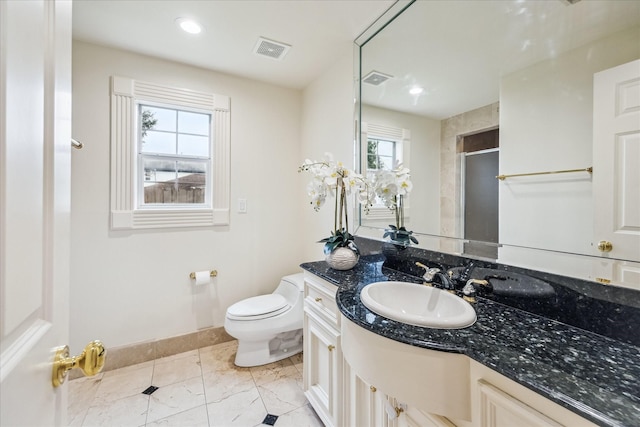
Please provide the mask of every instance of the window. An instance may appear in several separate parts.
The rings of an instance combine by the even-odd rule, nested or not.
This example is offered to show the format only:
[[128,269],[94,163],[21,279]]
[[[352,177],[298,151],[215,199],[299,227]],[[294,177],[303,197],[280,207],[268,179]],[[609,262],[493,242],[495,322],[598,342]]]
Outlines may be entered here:
[[229,161],[230,141],[229,134],[230,118],[229,97],[167,87],[160,85],[114,76],[111,85],[112,120],[111,143],[111,229],[135,229],[223,225],[229,224]]
[[142,104],[138,104],[137,112],[138,136],[138,207],[155,207],[170,204],[202,205],[210,205],[211,143],[211,114]]
[[[365,173],[367,178],[371,178],[376,171],[382,169],[391,170],[400,163],[409,168],[410,131],[406,129],[397,128],[362,122],[362,130],[361,141],[367,141],[363,146],[363,162],[362,169]],[[393,217],[393,213],[378,199],[375,204],[370,208],[366,217],[370,219],[388,219]],[[408,216],[408,204],[405,204],[405,217]]]

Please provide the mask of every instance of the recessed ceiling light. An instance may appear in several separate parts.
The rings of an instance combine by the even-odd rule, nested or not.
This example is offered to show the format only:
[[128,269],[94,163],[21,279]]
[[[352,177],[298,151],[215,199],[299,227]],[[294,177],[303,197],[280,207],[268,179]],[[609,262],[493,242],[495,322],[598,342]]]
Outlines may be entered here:
[[410,89],[409,92],[412,95],[418,95],[424,92],[424,89],[421,87],[414,87]]
[[177,18],[176,23],[182,30],[190,34],[198,34],[203,31],[203,27],[197,22],[191,19],[183,18]]

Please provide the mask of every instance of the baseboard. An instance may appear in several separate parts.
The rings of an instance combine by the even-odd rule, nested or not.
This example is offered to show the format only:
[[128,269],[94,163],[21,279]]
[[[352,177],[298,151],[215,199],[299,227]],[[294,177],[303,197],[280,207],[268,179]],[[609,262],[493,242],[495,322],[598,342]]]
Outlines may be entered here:
[[[141,363],[204,347],[234,340],[234,338],[227,334],[223,327],[211,327],[195,332],[177,336],[112,348],[107,347],[107,355],[103,372]],[[74,369],[69,372],[69,380],[81,377],[83,373],[78,369]]]

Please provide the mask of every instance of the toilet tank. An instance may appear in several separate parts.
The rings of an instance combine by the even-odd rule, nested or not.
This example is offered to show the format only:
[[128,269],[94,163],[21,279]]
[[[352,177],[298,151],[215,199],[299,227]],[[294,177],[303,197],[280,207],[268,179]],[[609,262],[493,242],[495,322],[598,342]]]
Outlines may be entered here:
[[274,292],[283,295],[292,306],[296,304],[300,300],[303,298],[304,286],[304,273],[298,273],[296,274],[289,275],[282,277],[282,278],[278,286]]

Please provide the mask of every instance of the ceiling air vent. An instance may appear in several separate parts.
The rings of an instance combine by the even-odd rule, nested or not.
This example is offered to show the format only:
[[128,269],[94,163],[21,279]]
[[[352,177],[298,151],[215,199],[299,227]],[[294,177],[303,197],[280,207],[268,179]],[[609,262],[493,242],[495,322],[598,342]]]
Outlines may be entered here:
[[393,76],[382,73],[375,70],[370,72],[364,77],[362,81],[369,84],[377,86],[383,83],[387,80],[391,78],[393,78]]
[[257,42],[254,48],[254,53],[257,55],[264,56],[269,58],[278,60],[282,60],[287,53],[291,46],[284,43],[279,42],[271,40],[261,37],[259,37]]

